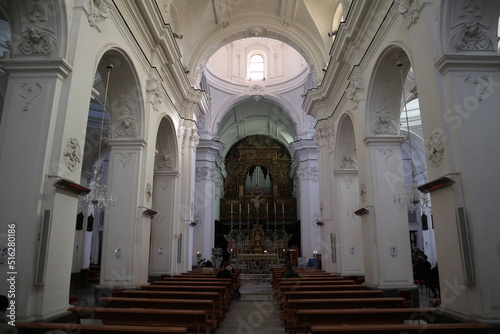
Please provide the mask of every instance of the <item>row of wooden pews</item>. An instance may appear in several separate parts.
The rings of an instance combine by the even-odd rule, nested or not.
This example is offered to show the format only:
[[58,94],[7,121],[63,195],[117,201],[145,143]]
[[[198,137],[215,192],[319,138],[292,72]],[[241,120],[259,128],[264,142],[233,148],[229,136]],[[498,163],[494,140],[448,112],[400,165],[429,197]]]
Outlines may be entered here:
[[[143,285],[137,290],[122,290],[116,295],[112,297],[101,297],[100,302],[102,307],[72,307],[67,310],[72,313],[73,322],[65,324],[49,323],[19,323],[15,325],[20,333],[34,334],[43,333],[51,329],[60,329],[68,332],[95,333],[195,333],[213,334],[225,317],[234,294],[238,291],[238,284],[239,272],[233,273],[233,279],[216,278],[215,274],[203,274],[197,271],[193,271],[174,276],[162,275],[162,281],[156,281],[151,284]],[[83,319],[101,320],[102,324],[96,325],[82,324]]]
[[396,297],[384,297],[382,290],[369,289],[363,284],[319,270],[315,270],[308,268],[295,268],[300,278],[280,278],[285,268],[272,268],[273,276],[272,285],[280,307],[280,318],[284,323],[285,331],[293,334],[302,333],[308,334],[379,333],[446,333],[484,333],[492,327],[487,324],[475,322],[465,323],[435,323],[443,311],[437,308],[411,308],[403,307],[404,298]]

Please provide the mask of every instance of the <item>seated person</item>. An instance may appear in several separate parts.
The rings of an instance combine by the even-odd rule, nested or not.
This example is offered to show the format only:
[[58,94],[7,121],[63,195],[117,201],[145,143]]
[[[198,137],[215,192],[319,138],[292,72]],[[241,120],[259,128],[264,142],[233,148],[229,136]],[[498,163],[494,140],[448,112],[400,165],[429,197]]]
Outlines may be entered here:
[[214,273],[213,264],[209,259],[207,262],[206,260],[204,267],[201,268],[201,272],[204,273]]
[[9,305],[9,301],[7,297],[4,295],[0,295],[0,333],[10,334],[14,334],[18,333],[17,329],[9,324],[10,319],[6,316],[7,309]]
[[293,268],[292,263],[287,263],[286,268],[286,270],[282,273],[281,278],[298,278],[299,276],[297,272],[293,270]]

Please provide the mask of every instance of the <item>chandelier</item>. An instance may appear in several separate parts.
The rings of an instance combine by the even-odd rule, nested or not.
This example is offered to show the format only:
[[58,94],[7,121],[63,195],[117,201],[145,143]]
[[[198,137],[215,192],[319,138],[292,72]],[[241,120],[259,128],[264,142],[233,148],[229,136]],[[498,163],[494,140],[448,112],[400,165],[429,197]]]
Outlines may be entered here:
[[107,68],[107,78],[105,88],[105,92],[99,138],[98,151],[97,164],[93,171],[93,175],[92,177],[93,181],[88,187],[92,190],[82,199],[82,207],[86,209],[92,204],[94,208],[100,211],[109,209],[116,204],[116,197],[108,193],[107,185],[103,184],[102,176],[101,155],[101,147],[103,142],[108,138],[103,137],[104,127],[104,123],[106,111],[108,91],[108,88],[111,70],[113,69],[113,65],[109,64]]

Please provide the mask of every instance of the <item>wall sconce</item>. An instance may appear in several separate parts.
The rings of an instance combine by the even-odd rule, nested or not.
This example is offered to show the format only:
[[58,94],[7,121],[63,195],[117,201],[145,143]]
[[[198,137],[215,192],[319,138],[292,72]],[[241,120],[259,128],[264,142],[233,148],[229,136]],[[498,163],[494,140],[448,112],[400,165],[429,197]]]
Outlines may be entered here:
[[57,188],[62,189],[75,194],[80,195],[86,195],[92,190],[79,184],[73,181],[64,178],[60,178],[52,185]]
[[355,215],[360,216],[364,215],[370,212],[369,211],[366,207],[362,207],[364,208],[361,208],[355,211],[354,212]]
[[420,192],[425,193],[429,193],[441,188],[455,184],[455,180],[449,176],[452,174],[448,174],[437,179],[431,181],[427,183],[417,186],[417,188]]
[[174,38],[181,39],[183,38],[183,35],[180,35],[174,32],[173,33]]
[[338,32],[338,30],[334,30],[328,33],[329,38],[330,37],[336,36]]
[[152,217],[151,218],[155,216],[158,212],[155,211],[151,209],[147,209],[143,211],[143,215],[148,217]]

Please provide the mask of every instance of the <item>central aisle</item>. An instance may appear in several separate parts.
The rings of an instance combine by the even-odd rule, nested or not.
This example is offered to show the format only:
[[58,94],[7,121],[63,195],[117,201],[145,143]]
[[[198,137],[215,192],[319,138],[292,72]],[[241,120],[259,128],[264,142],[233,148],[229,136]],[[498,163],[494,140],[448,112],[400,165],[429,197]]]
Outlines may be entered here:
[[229,310],[216,333],[219,334],[285,334],[283,323],[279,318],[279,306],[273,299],[273,292],[269,283],[261,283],[259,284],[249,284],[243,285],[240,289],[241,297],[232,301],[230,305]]

